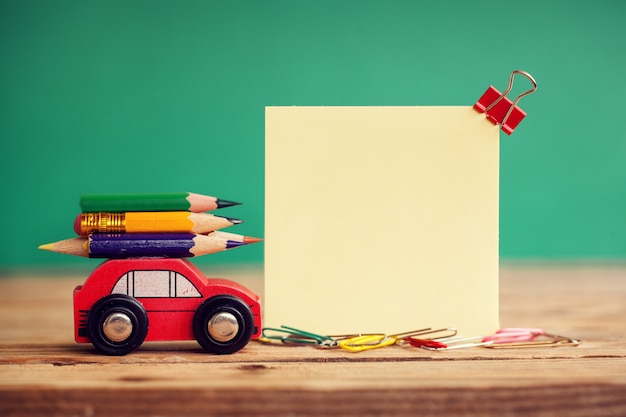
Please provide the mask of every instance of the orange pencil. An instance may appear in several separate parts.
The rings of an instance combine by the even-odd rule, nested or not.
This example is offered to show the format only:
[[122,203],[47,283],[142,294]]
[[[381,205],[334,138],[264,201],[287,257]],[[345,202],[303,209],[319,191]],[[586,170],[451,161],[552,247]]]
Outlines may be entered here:
[[164,212],[136,212],[114,213],[107,212],[83,213],[77,216],[74,225],[75,232],[80,236],[86,236],[92,233],[164,233],[168,232],[173,233],[180,232],[200,234],[205,234],[243,222],[242,220],[204,213],[195,213],[184,211],[166,211]]

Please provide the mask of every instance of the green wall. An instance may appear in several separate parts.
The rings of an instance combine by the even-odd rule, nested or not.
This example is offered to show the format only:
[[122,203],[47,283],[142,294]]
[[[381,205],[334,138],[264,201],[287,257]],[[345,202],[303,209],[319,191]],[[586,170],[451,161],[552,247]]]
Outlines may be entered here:
[[[623,127],[626,107],[626,1],[527,1],[522,3],[495,1],[213,1],[49,1],[5,0],[0,3],[0,191],[1,269],[54,265],[92,265],[96,262],[36,250],[37,245],[71,237],[80,193],[191,191],[244,202],[242,206],[225,209],[220,213],[241,218],[247,222],[229,231],[263,236],[263,197],[264,107],[268,105],[472,105],[490,83],[503,90],[513,69],[529,71],[539,83],[539,90],[519,103],[529,115],[510,138],[501,134],[501,258],[506,259],[626,259],[626,140]],[[263,244],[197,259],[200,264],[262,261]],[[513,93],[522,91],[529,85],[519,78]]]

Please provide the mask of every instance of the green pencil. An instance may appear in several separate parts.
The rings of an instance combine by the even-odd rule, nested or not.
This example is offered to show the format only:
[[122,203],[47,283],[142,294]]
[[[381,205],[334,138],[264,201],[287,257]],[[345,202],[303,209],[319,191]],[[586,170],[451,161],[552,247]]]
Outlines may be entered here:
[[144,211],[187,211],[199,213],[240,204],[240,203],[220,199],[216,197],[184,192],[186,193],[158,193],[136,194],[102,194],[82,195],[80,198],[80,205],[82,212],[121,212]]

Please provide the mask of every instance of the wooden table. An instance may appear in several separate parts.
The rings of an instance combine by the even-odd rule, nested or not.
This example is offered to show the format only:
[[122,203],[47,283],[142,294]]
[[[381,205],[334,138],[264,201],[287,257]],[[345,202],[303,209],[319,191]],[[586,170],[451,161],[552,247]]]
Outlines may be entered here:
[[[306,416],[310,415],[363,416],[405,415],[416,416],[626,416],[626,266],[591,266],[502,267],[501,275],[501,326],[537,327],[584,340],[581,346],[570,347],[499,350],[476,348],[439,352],[396,346],[357,353],[301,347],[269,346],[256,341],[235,355],[217,356],[204,353],[195,342],[146,344],[139,350],[122,358],[98,355],[90,345],[76,345],[72,338],[72,288],[83,281],[82,275],[71,278],[18,276],[0,280],[0,416],[121,416],[126,415],[181,416],[239,415]],[[262,289],[261,274],[253,272],[227,274],[260,293]]]

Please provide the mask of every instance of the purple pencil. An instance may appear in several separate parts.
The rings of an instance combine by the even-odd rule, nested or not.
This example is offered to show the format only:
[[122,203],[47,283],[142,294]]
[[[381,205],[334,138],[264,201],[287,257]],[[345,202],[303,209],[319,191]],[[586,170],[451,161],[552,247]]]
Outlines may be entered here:
[[143,234],[137,233],[135,234],[93,234],[86,238],[73,238],[43,245],[39,249],[61,253],[93,258],[123,258],[152,256],[157,257],[170,257],[174,258],[187,257],[193,257],[218,252],[248,244],[249,243],[215,237],[190,233],[157,233]]

